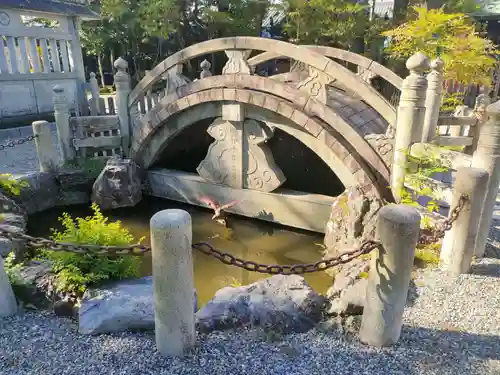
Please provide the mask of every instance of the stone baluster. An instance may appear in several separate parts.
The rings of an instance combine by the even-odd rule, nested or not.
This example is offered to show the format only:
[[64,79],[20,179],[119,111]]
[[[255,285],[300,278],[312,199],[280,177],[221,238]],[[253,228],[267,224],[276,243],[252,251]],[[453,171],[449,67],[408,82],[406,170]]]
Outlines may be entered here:
[[73,140],[74,136],[70,124],[70,117],[68,101],[64,90],[61,86],[57,85],[53,87],[53,96],[54,114],[58,139],[61,152],[62,160],[63,165],[76,157],[76,151],[73,145]]
[[169,70],[167,72],[162,78],[165,82],[165,95],[169,95],[176,92],[178,88],[185,85],[191,81],[187,77],[182,74],[183,67],[182,64],[177,64]]
[[455,207],[458,203],[461,195],[466,194],[468,198],[458,216],[451,229],[447,231],[444,238],[440,255],[440,265],[451,276],[455,277],[469,271],[474,254],[474,251],[482,207],[483,202],[486,194],[486,189],[488,181],[488,173],[483,169],[466,167],[458,169],[457,175],[453,187],[454,189],[451,207]]
[[466,146],[463,152],[471,156],[477,148],[479,130],[481,126],[488,118],[487,111],[487,107],[492,103],[488,94],[488,88],[485,86],[481,86],[480,93],[477,97],[475,103],[473,114],[477,119],[476,126],[469,127],[469,131],[468,136],[472,137],[473,142],[471,146]]
[[486,195],[483,203],[482,210],[476,242],[475,253],[476,257],[480,257],[484,256],[485,248],[492,219],[493,211],[495,206],[500,180],[500,100],[487,107],[488,120],[480,126],[478,137],[477,148],[472,157],[472,162],[470,166],[483,169],[488,172],[489,177]]
[[233,49],[231,50],[225,50],[225,53],[228,58],[228,60],[224,66],[222,70],[222,74],[253,74],[249,66],[247,61],[252,51],[250,50],[243,50]]
[[444,65],[443,61],[439,57],[430,63],[431,71],[427,76],[428,87],[427,89],[425,103],[425,114],[422,133],[421,141],[425,143],[431,141],[436,137],[438,121],[442,99],[442,93],[443,89],[442,87],[444,79],[443,69]]
[[405,177],[408,159],[408,154],[412,143],[420,141],[422,136],[422,128],[424,123],[427,82],[424,72],[428,69],[429,65],[427,57],[421,53],[417,53],[408,59],[406,65],[411,74],[403,80],[401,91],[401,96],[398,108],[394,152],[394,161],[392,166],[391,185],[392,192],[396,200],[400,200]]
[[53,147],[52,140],[52,133],[50,125],[47,121],[36,121],[32,123],[33,133],[36,139],[34,139],[37,152],[37,156],[39,161],[39,167],[41,172],[54,172],[57,167],[57,160],[55,152]]
[[389,205],[380,209],[378,217],[377,235],[383,247],[372,254],[366,293],[366,302],[364,308],[359,336],[361,342],[373,346],[379,347],[393,345],[398,341],[401,333],[403,311],[406,302],[414,257],[415,249],[419,235],[420,216],[415,208],[403,205]]
[[208,60],[204,59],[200,64],[200,68],[203,70],[200,73],[200,79],[201,79],[212,76],[212,74],[210,70],[211,68],[211,64]]
[[0,318],[11,316],[17,312],[17,304],[15,296],[11,285],[8,276],[4,267],[4,262],[2,257],[0,255]]
[[130,77],[127,71],[128,65],[127,61],[120,57],[114,62],[114,66],[117,70],[114,76],[114,81],[116,89],[116,112],[118,116],[120,125],[120,132],[122,139],[122,149],[125,156],[128,155],[130,144],[130,121],[128,103],[128,98],[131,91],[130,81]]
[[99,87],[98,82],[96,78],[96,74],[92,71],[90,74],[89,84],[91,92],[90,108],[90,112],[91,116],[96,116],[100,114],[99,111],[99,98],[100,100]]
[[151,218],[150,223],[153,271],[152,269],[153,283],[156,345],[159,352],[164,356],[180,356],[185,354],[186,350],[193,346],[195,341],[194,298],[194,285],[192,247],[192,224],[190,215],[185,211],[176,209],[159,211]]

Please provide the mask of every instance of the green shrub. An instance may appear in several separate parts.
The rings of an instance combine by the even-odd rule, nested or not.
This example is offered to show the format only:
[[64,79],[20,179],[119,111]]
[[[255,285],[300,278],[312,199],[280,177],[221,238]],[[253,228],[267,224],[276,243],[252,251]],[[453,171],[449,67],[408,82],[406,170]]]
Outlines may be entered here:
[[10,174],[9,174],[4,173],[0,174],[0,189],[6,193],[12,196],[15,196],[20,195],[21,191],[22,188],[28,186],[28,182],[26,181],[18,180],[14,179],[12,175]]
[[[88,286],[94,285],[109,280],[116,280],[131,277],[138,277],[140,269],[140,259],[135,256],[105,256],[93,254],[80,254],[64,252],[43,251],[42,256],[53,262],[57,283],[57,289],[61,291],[82,294]],[[110,222],[101,212],[97,205],[92,204],[93,215],[85,218],[79,218],[73,219],[69,214],[65,213],[59,219],[64,227],[62,231],[53,230],[53,239],[59,242],[65,242],[69,243],[116,246],[133,244],[143,240],[136,241],[126,228],[122,227],[120,221]]]
[[67,162],[65,166],[69,168],[83,170],[88,177],[93,179],[97,178],[100,173],[104,167],[106,163],[106,161],[102,159],[96,158],[77,158]]
[[20,285],[25,285],[25,281],[21,274],[22,264],[17,264],[15,261],[15,256],[14,252],[10,252],[7,256],[4,261],[4,266],[5,270],[10,282],[13,286]]

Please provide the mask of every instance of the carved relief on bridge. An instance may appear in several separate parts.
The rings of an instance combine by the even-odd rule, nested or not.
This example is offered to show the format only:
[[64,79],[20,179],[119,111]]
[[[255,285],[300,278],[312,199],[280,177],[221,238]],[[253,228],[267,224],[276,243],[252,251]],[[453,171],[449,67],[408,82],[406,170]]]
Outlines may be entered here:
[[253,119],[247,119],[243,121],[232,121],[218,118],[208,127],[207,131],[215,140],[209,147],[206,157],[200,164],[197,169],[198,174],[207,181],[240,189],[244,188],[249,189],[270,192],[282,185],[286,180],[284,174],[274,161],[271,150],[263,143],[272,137],[273,133],[267,126]]
[[162,79],[165,83],[165,97],[175,92],[178,88],[187,84],[191,82],[187,77],[182,74],[182,68],[183,68],[182,64],[177,64],[166,72],[162,77]]
[[228,60],[224,66],[222,70],[222,74],[250,74],[253,72],[249,66],[247,61],[252,51],[250,50],[239,50],[233,49],[235,50],[226,50],[225,53],[228,58]]
[[309,67],[309,72],[308,76],[297,84],[296,88],[307,93],[310,96],[324,104],[328,103],[327,102],[327,89],[329,84],[333,83],[335,79],[327,74],[312,67]]

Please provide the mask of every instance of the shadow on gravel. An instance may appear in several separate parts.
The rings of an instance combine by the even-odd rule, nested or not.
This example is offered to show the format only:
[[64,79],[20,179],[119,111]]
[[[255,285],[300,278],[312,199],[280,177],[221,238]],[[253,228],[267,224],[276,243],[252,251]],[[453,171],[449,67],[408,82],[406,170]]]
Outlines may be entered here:
[[406,352],[405,356],[413,357],[410,361],[414,366],[408,368],[408,375],[441,374],[500,374],[500,336],[493,336],[454,331],[452,326],[439,330],[417,327],[404,326],[398,347]]
[[500,264],[476,264],[472,265],[470,273],[475,275],[482,276],[496,277],[500,277]]

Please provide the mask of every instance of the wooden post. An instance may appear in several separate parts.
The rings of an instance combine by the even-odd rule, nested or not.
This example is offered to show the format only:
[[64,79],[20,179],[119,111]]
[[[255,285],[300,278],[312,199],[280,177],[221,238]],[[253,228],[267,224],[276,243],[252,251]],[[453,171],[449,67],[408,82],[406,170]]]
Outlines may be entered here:
[[480,126],[478,139],[477,148],[472,157],[472,167],[481,168],[487,171],[489,175],[487,190],[483,205],[476,242],[476,247],[475,254],[478,258],[484,256],[486,244],[491,223],[494,208],[498,192],[498,188],[500,183],[500,100],[486,107],[489,119]]
[[159,352],[165,356],[182,356],[195,343],[194,294],[194,284],[192,246],[192,225],[191,216],[185,211],[177,209],[159,211],[150,219],[151,242],[153,271],[152,269],[153,282],[156,344]]
[[114,81],[116,89],[116,112],[118,116],[120,124],[120,131],[122,139],[122,147],[124,155],[127,156],[129,152],[130,142],[130,120],[128,104],[128,98],[131,90],[130,85],[130,77],[127,71],[128,65],[127,61],[126,61],[120,57],[114,62],[114,66],[117,70],[114,76]]
[[75,158],[76,154],[72,141],[73,141],[73,134],[69,122],[70,115],[69,111],[68,102],[64,90],[61,86],[57,85],[53,88],[54,96],[53,94],[54,114],[59,145],[61,150],[62,160],[63,165],[69,161]]
[[366,293],[366,299],[359,336],[361,342],[373,346],[379,347],[393,345],[398,341],[401,333],[403,311],[406,302],[413,264],[415,249],[419,235],[420,227],[420,216],[416,209],[405,205],[389,205],[384,207],[379,211],[377,229],[377,234],[382,247],[372,255]]
[[422,134],[421,140],[425,143],[430,141],[435,138],[442,99],[442,86],[444,78],[443,69],[444,63],[439,57],[432,61],[430,65],[432,70],[427,76],[428,88],[427,88],[425,104],[425,113]]
[[406,66],[410,72],[409,76],[405,78],[402,84],[400,103],[399,101],[396,129],[394,153],[394,160],[392,169],[391,184],[392,192],[397,202],[400,201],[402,189],[404,188],[404,182],[408,158],[410,147],[413,142],[420,142],[422,135],[422,130],[424,119],[427,82],[424,72],[428,69],[429,65],[427,57],[421,53],[417,53],[408,59]]

